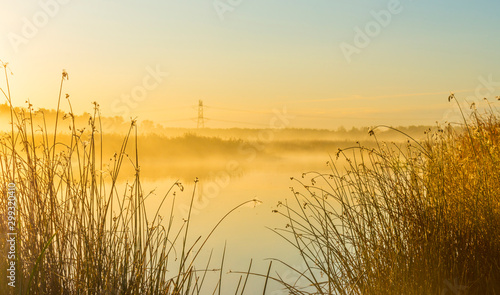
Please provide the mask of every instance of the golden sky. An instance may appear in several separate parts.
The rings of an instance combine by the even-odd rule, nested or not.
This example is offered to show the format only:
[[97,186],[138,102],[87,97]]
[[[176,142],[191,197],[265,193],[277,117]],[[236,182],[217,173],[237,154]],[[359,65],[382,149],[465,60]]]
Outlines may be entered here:
[[284,0],[269,1],[257,0],[165,0],[161,1],[111,0],[42,0],[38,1],[11,1],[3,4],[0,13],[0,60],[7,62],[14,103],[21,106],[28,98],[36,107],[55,108],[62,68],[70,73],[63,92],[71,94],[71,101],[76,112],[91,111],[91,101],[99,101],[103,115],[151,119],[169,126],[194,127],[198,101],[203,99],[207,127],[267,127],[275,111],[286,109],[291,118],[289,127],[331,128],[382,124],[393,125],[427,124],[452,119],[456,112],[447,100],[450,91],[455,91],[458,98],[480,102],[485,95],[493,101],[500,92],[500,41],[498,37],[500,3],[495,1],[368,1],[323,0],[314,1]]

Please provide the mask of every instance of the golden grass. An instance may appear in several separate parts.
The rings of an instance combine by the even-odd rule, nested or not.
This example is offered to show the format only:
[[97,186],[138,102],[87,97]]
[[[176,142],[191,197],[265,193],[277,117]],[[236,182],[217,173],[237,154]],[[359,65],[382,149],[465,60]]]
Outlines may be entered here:
[[[286,227],[275,231],[291,243],[302,257],[309,269],[303,275],[310,284],[306,289],[287,282],[282,282],[291,294],[500,294],[500,119],[492,108],[488,113],[481,115],[474,111],[464,119],[464,124],[457,127],[447,126],[444,130],[438,127],[436,131],[427,133],[427,139],[420,143],[409,138],[406,146],[378,143],[378,148],[370,149],[359,146],[338,151],[337,157],[348,162],[348,168],[337,167],[332,159],[329,163],[331,174],[308,173],[302,176],[310,178],[311,184],[298,179],[301,189],[292,189],[295,202],[282,204],[277,212],[287,219]],[[371,134],[377,137],[374,129]]]
[[[184,190],[178,181],[165,193],[155,214],[147,214],[144,201],[150,196],[142,190],[140,165],[137,148],[137,127],[135,121],[131,122],[128,132],[108,167],[104,166],[103,144],[99,108],[97,102],[86,126],[76,126],[68,99],[70,111],[65,117],[70,120],[71,136],[58,137],[58,131],[62,90],[67,73],[63,71],[54,128],[49,128],[44,118],[42,126],[36,126],[33,120],[34,112],[30,103],[26,109],[15,109],[11,103],[10,91],[2,91],[10,106],[12,127],[9,133],[3,134],[0,140],[0,189],[6,197],[9,183],[16,183],[17,207],[16,276],[15,289],[7,286],[6,276],[7,262],[6,251],[2,250],[0,264],[0,294],[207,294],[222,289],[222,281],[205,283],[207,272],[222,272],[223,259],[220,268],[208,270],[210,258],[206,268],[196,269],[196,262],[207,241],[218,226],[231,212],[247,203],[240,204],[221,218],[206,237],[189,238],[190,212],[185,220],[174,221],[175,190]],[[124,187],[118,184],[120,172],[125,164],[130,164],[134,167],[133,182]],[[6,198],[0,198],[0,230],[3,238],[8,231]],[[170,214],[164,222],[159,213],[165,202],[171,203]],[[6,239],[1,238],[0,249],[6,249]],[[193,190],[191,205],[195,195]],[[127,149],[133,153],[124,153]]]
[[[294,203],[282,202],[276,212],[287,218],[286,228],[275,230],[297,249],[307,267],[306,272],[292,269],[309,284],[302,287],[273,276],[270,263],[267,274],[251,273],[251,267],[240,277],[235,294],[243,294],[250,274],[264,278],[264,294],[269,280],[280,281],[288,294],[441,294],[461,292],[469,294],[500,294],[500,119],[492,108],[489,113],[480,115],[474,110],[464,121],[464,125],[428,132],[426,141],[415,141],[410,137],[406,146],[385,144],[378,141],[368,148],[361,146],[339,150],[337,155],[347,167],[337,165],[333,159],[328,163],[331,169],[328,174],[304,173],[311,183],[298,180],[300,189],[292,189]],[[41,127],[34,124],[32,107],[17,110],[12,106],[9,85],[2,93],[10,104],[11,130],[0,137],[0,188],[6,196],[9,182],[15,182],[17,195],[16,294],[220,294],[222,289],[224,257],[221,262],[216,286],[206,286],[208,267],[197,270],[195,262],[207,240],[218,226],[234,209],[224,215],[203,240],[200,236],[188,244],[190,215],[177,226],[172,212],[164,223],[158,211],[152,216],[147,215],[144,200],[149,197],[142,190],[136,123],[132,121],[119,149],[107,167],[103,149],[103,132],[97,102],[84,130],[76,124],[71,110],[66,116],[70,123],[70,136],[58,136],[59,112],[64,81],[67,76],[63,71],[54,128],[48,126],[43,118]],[[134,181],[124,189],[117,183],[125,162],[134,167]],[[0,198],[0,233],[7,233],[7,199]],[[3,251],[0,263],[0,292],[8,293],[5,271],[7,261]],[[174,190],[183,188],[175,182],[161,201],[175,204]],[[185,136],[180,142],[201,140],[193,136]],[[0,239],[0,248],[6,249],[6,239]],[[369,133],[377,137],[376,130]]]

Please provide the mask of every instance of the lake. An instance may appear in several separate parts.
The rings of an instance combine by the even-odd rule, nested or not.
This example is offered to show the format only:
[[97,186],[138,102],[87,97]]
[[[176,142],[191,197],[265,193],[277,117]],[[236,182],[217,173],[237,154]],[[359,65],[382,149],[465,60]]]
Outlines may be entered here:
[[[197,269],[204,269],[212,250],[212,257],[209,269],[220,269],[225,244],[226,250],[223,267],[222,294],[233,294],[241,274],[236,272],[246,272],[252,259],[252,272],[266,275],[271,257],[283,261],[300,271],[307,269],[296,248],[270,229],[285,229],[288,222],[285,217],[276,212],[279,202],[296,202],[290,188],[301,189],[300,181],[307,185],[311,184],[309,175],[302,179],[303,173],[314,171],[322,173],[331,173],[327,163],[333,159],[341,170],[346,164],[335,159],[338,149],[358,145],[353,137],[328,140],[324,134],[318,133],[320,139],[289,136],[275,140],[243,140],[232,137],[225,138],[218,135],[211,137],[189,134],[168,139],[151,136],[137,140],[139,144],[141,183],[145,195],[152,192],[145,200],[147,214],[152,217],[158,210],[165,223],[172,211],[177,229],[188,216],[191,199],[194,193],[189,229],[189,246],[201,235],[203,241],[218,222],[229,212],[242,203],[249,202],[231,213],[218,227],[204,246],[196,260]],[[299,276],[274,260],[270,275],[274,277],[280,277],[289,283],[295,282]],[[246,294],[260,294],[264,286],[264,277],[251,276],[246,287]],[[286,294],[278,283],[269,282],[266,294]],[[215,271],[209,274],[206,286],[214,290],[219,279],[219,273]],[[363,137],[361,145],[374,148],[376,142]],[[125,166],[121,175],[133,175],[133,170]],[[401,137],[386,133],[384,138],[392,138],[400,142]],[[172,190],[160,208],[165,193],[173,186]],[[296,284],[307,287],[307,282],[303,279]],[[128,177],[121,177],[122,184]],[[171,208],[175,194],[175,205]]]
[[[260,202],[250,202],[231,213],[220,225],[207,242],[201,255],[197,260],[199,266],[204,267],[211,249],[214,249],[212,268],[219,268],[221,256],[225,243],[227,247],[223,272],[247,270],[251,259],[253,259],[252,270],[262,274],[266,274],[270,258],[280,259],[301,270],[306,269],[296,249],[276,233],[272,232],[271,228],[285,228],[287,221],[284,217],[272,212],[277,209],[278,202],[295,201],[290,186],[297,188],[301,185],[289,178],[300,178],[303,172],[314,170],[327,170],[328,153],[312,157],[297,156],[292,159],[287,159],[286,163],[268,163],[264,166],[256,161],[255,165],[244,171],[236,169],[219,169],[215,168],[204,177],[200,177],[195,193],[190,228],[191,240],[200,236],[205,237],[224,215],[240,204],[256,198]],[[163,194],[178,180],[170,177],[163,178],[159,174],[157,179],[148,177],[142,184],[144,191],[148,192],[154,189],[155,193],[146,199],[146,207],[150,214],[154,214],[161,202]],[[190,181],[182,180],[183,192],[176,186],[176,204],[173,212],[177,219],[187,218],[191,197],[195,188],[194,179]],[[275,277],[279,275],[291,281],[298,278],[296,274],[274,262],[271,274]],[[248,295],[261,292],[264,285],[264,278],[251,277],[247,286]],[[239,274],[229,274],[223,280],[223,291],[235,290]],[[280,286],[275,283],[269,283],[268,294],[282,294]],[[169,215],[171,207],[167,200],[160,211],[164,218]],[[185,168],[189,177],[197,166],[187,164]],[[228,165],[238,166],[231,159]],[[182,179],[182,170],[177,170]]]

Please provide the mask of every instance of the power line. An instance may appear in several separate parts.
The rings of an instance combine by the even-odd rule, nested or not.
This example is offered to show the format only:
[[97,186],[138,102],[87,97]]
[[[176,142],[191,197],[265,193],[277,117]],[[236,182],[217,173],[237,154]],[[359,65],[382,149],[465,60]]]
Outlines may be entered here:
[[223,107],[211,106],[204,106],[207,108],[222,110],[232,111],[241,112],[246,112],[260,114],[271,114],[274,112],[270,111],[259,110],[241,109],[227,108]]
[[213,119],[209,119],[209,120],[221,122],[236,123],[240,124],[244,124],[260,126],[268,126],[267,124],[263,124],[247,122],[237,121],[227,120]]
[[182,119],[177,119],[165,120],[160,121],[162,122],[170,122],[185,121],[190,120],[194,120],[197,118],[186,118]]
[[[162,122],[173,122],[186,121],[191,120],[197,122],[197,128],[205,128],[205,121],[210,121],[231,123],[249,125],[263,127],[263,126],[267,127],[268,124],[257,123],[234,120],[216,119],[208,118],[204,116],[204,110],[205,108],[222,110],[232,112],[243,112],[259,114],[273,114],[273,111],[255,110],[247,109],[225,108],[227,107],[210,106],[204,105],[203,101],[199,100],[198,106],[187,106],[185,107],[198,108],[198,116],[194,118],[185,118],[169,120],[162,120]],[[292,114],[295,118],[305,120],[334,120],[355,119],[353,120],[362,119],[380,119],[375,117],[345,116],[347,115],[340,116],[332,114],[330,117],[325,111],[320,113],[316,112],[299,111]]]

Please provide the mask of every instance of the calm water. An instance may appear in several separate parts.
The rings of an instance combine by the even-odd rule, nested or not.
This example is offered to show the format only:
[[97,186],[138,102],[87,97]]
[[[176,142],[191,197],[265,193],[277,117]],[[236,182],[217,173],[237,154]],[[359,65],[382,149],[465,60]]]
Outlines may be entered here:
[[[193,240],[199,236],[205,237],[223,216],[241,203],[257,198],[259,203],[252,202],[238,209],[229,215],[216,230],[207,243],[197,261],[200,268],[204,267],[211,249],[214,249],[211,268],[219,268],[221,255],[226,242],[227,247],[224,265],[224,272],[235,271],[246,271],[251,259],[253,259],[252,271],[266,274],[270,258],[280,259],[302,270],[305,266],[293,246],[268,228],[284,228],[287,222],[285,218],[271,211],[276,209],[278,201],[293,200],[290,186],[299,187],[298,183],[289,179],[292,176],[300,179],[302,172],[313,171],[327,171],[326,162],[328,154],[312,156],[297,155],[277,161],[262,163],[256,161],[254,165],[247,165],[245,170],[233,169],[236,163],[228,159],[229,167],[218,165],[211,171],[200,178],[195,193],[195,200],[192,213],[190,235]],[[149,177],[142,183],[145,193],[155,189],[155,193],[146,200],[146,207],[151,215],[155,213],[164,194],[177,180],[170,177],[163,178],[161,174],[156,177]],[[184,192],[176,189],[176,202],[173,213],[178,221],[187,216],[187,211],[194,188],[194,181],[183,179]],[[271,273],[275,276],[279,275],[291,281],[297,280],[297,276],[274,261]],[[229,274],[224,277],[223,290],[227,293],[234,292],[240,274]],[[248,294],[263,292],[264,278],[252,277],[247,284]],[[172,194],[160,210],[160,215],[167,218],[170,212]],[[277,284],[270,283],[268,286],[269,294],[283,294]],[[197,167],[193,165],[185,164],[185,176],[192,176]],[[183,170],[176,169],[176,173],[182,178]],[[218,278],[218,273],[213,276],[215,282]]]

